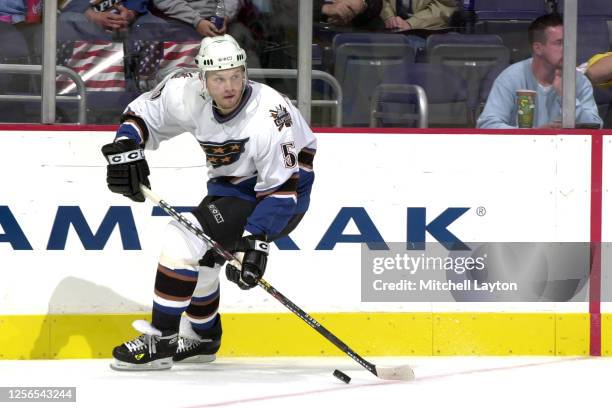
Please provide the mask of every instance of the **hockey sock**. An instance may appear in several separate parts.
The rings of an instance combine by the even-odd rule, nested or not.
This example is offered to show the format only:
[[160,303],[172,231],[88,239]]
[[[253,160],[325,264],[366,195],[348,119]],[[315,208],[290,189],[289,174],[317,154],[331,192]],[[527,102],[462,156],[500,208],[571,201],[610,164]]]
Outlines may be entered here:
[[[198,281],[199,269],[198,261],[208,249],[206,245],[176,221],[171,221],[167,226],[164,236],[164,242],[156,274],[153,302],[152,324],[158,329],[163,331],[170,330],[178,332],[182,313],[187,310]],[[185,214],[195,224],[200,225],[192,214]]]
[[193,296],[187,310],[187,316],[190,321],[195,332],[201,336],[208,337],[206,334],[215,324],[217,319],[218,313],[220,294],[220,289],[217,280],[217,285],[213,292],[207,295]]
[[197,271],[186,269],[170,269],[160,264],[159,263],[155,283],[155,293],[153,305],[152,322],[155,327],[163,331],[170,330],[178,332],[181,315],[188,308],[197,280]]

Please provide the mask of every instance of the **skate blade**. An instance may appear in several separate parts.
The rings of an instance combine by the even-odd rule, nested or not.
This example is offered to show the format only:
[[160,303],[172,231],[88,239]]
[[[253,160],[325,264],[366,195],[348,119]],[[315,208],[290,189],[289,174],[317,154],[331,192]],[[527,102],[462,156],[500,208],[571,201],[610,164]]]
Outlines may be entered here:
[[175,364],[190,363],[210,363],[216,360],[216,355],[212,354],[214,355],[199,355],[188,357],[182,360],[178,361],[174,361]]
[[114,359],[113,360],[110,365],[110,368],[117,371],[153,371],[166,370],[171,368],[173,364],[172,357],[166,358],[143,364],[136,364],[128,363]]

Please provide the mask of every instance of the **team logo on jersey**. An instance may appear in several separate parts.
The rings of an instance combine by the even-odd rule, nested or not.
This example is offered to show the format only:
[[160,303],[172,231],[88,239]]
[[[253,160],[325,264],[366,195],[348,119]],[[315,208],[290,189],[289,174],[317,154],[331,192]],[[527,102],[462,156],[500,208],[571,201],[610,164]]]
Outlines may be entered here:
[[276,109],[269,110],[270,114],[274,121],[274,122],[278,129],[280,132],[284,126],[288,127],[292,127],[292,119],[290,114],[287,109],[283,105],[279,105]]
[[206,155],[207,159],[207,164],[211,165],[216,168],[226,165],[229,165],[239,160],[241,155],[245,149],[245,145],[249,138],[237,140],[231,140],[221,143],[207,142],[209,143],[199,142]]

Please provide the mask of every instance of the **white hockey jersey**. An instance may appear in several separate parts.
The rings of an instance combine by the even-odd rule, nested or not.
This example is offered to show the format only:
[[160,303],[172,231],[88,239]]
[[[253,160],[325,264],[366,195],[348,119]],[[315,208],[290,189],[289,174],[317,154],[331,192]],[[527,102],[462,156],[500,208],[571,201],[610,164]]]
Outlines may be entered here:
[[[312,176],[308,177],[304,172],[312,172],[312,158],[316,149],[316,138],[300,113],[287,98],[265,84],[249,81],[239,106],[229,116],[221,116],[213,106],[210,98],[206,99],[201,95],[202,85],[196,73],[181,72],[165,80],[153,90],[143,94],[128,105],[124,116],[143,119],[136,122],[140,135],[147,149],[157,149],[161,142],[185,132],[193,134],[199,143],[206,157],[209,178],[208,194],[234,196],[254,200],[256,195],[260,200],[268,195],[286,203],[286,199],[293,199],[293,206],[300,206],[298,200],[299,190],[310,192],[310,186],[303,183],[312,183]],[[300,174],[298,192],[284,192],[282,186]],[[257,217],[274,217],[272,208],[278,208],[278,203],[266,205],[270,211],[261,208]],[[258,234],[267,228],[256,227]],[[304,207],[294,212],[305,211]],[[301,160],[305,156],[308,160]]]

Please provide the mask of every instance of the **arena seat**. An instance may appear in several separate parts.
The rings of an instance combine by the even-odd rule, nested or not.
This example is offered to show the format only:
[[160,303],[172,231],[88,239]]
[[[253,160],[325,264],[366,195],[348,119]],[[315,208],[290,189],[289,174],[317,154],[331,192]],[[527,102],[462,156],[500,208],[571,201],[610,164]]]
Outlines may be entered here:
[[368,126],[370,121],[370,108],[371,98],[374,90],[379,84],[393,82],[394,76],[401,72],[402,68],[415,61],[415,49],[405,41],[404,36],[391,34],[346,33],[337,35],[333,41],[332,47],[334,55],[334,75],[341,85],[343,93],[343,124],[350,126]]
[[498,72],[509,65],[510,53],[507,47],[503,45],[500,37],[496,35],[485,35],[446,34],[429,36],[426,46],[426,52],[429,63],[450,66],[455,72],[455,76],[459,76],[465,80],[467,85],[468,105],[475,109],[478,104],[479,96],[483,81],[490,71]]
[[491,0],[487,1],[475,1],[475,9],[477,20],[475,27],[475,33],[480,34],[489,34],[498,35],[502,40],[504,45],[510,49],[510,60],[512,63],[530,57],[531,52],[528,40],[527,29],[530,23],[539,16],[547,13],[546,4],[545,0],[518,0],[514,1],[500,0]]
[[467,92],[466,80],[458,76],[452,68],[441,64],[421,63],[414,63],[401,67],[396,67],[391,79],[383,83],[386,87],[377,87],[373,97],[371,114],[377,126],[386,127],[401,126],[418,127],[418,116],[421,112],[418,108],[418,95],[415,95],[416,89],[412,86],[417,86],[425,91],[427,102],[427,119],[429,127],[467,127],[473,125],[473,108],[470,104]]
[[403,127],[428,128],[428,102],[425,90],[417,85],[392,83],[394,84],[380,84],[374,91],[371,102],[370,111],[370,127]]
[[[30,52],[27,42],[20,30],[11,24],[0,23],[0,38],[2,38],[2,45],[0,48],[0,64],[28,64],[32,63]],[[40,80],[40,76],[34,77],[22,74],[12,74],[0,73],[0,94],[28,94],[33,93],[36,86],[35,81]],[[30,122],[32,118],[28,118],[24,103],[17,104],[13,102],[0,102],[0,122]],[[39,119],[39,115],[34,120]]]

